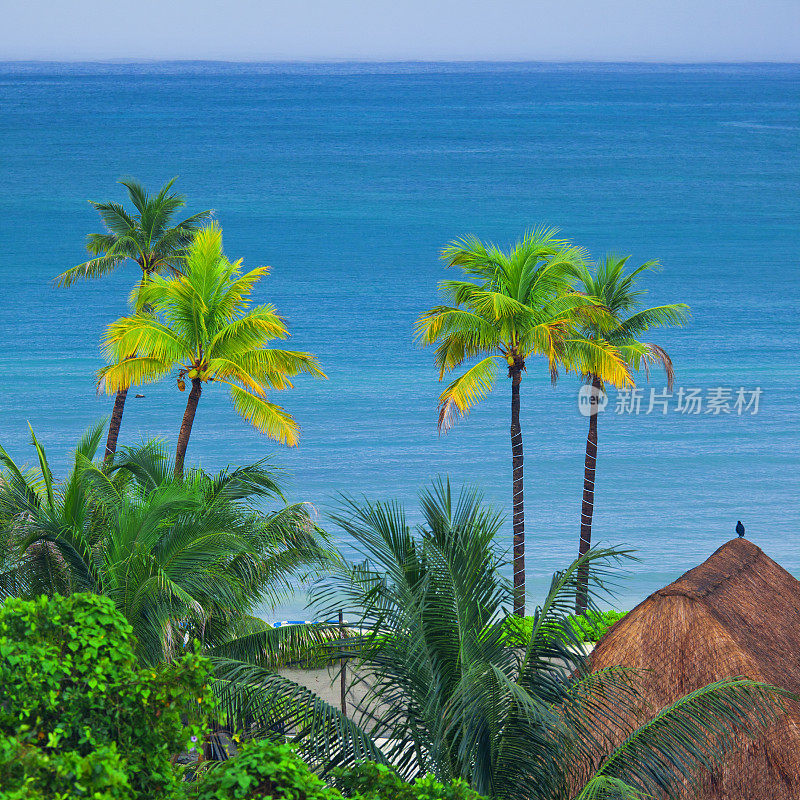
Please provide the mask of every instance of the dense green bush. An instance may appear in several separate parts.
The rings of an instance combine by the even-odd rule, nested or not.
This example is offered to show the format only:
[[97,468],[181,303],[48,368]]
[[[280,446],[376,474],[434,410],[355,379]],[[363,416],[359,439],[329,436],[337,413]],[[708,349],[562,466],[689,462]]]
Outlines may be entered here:
[[79,593],[69,597],[43,597],[30,601],[8,598],[0,607],[0,799],[45,798],[52,800],[123,800],[170,800],[182,796],[183,785],[171,758],[198,740],[202,730],[192,723],[213,700],[206,686],[209,673],[206,660],[189,654],[169,668],[139,670],[130,627],[109,598]]
[[[576,640],[580,642],[598,642],[609,628],[619,620],[624,617],[626,612],[621,612],[610,610],[601,612],[588,611],[586,616],[573,614],[568,617],[568,623],[571,627]],[[533,630],[534,617],[530,616],[521,618],[512,616],[507,619],[506,627],[508,636],[523,642],[529,641]]]
[[587,615],[572,615],[569,622],[580,642],[598,642],[611,626],[624,617],[627,612],[620,612],[612,610],[600,612],[587,612]]
[[467,783],[459,779],[448,784],[443,784],[430,775],[418,779],[413,783],[406,783],[389,767],[369,761],[365,761],[348,768],[340,768],[333,771],[335,781],[345,797],[367,800],[482,800],[481,796],[471,789]]
[[195,800],[255,800],[259,798],[274,798],[280,800],[341,800],[341,794],[329,786],[310,770],[291,745],[267,740],[247,742],[233,759],[215,765],[200,777]]
[[310,770],[291,745],[264,740],[246,743],[236,758],[213,766],[200,777],[192,800],[259,800],[264,797],[279,800],[342,800],[342,796],[356,800],[483,800],[463,780],[444,785],[429,776],[408,784],[389,767],[366,761],[351,767],[334,769],[332,773],[336,788],[329,786]]

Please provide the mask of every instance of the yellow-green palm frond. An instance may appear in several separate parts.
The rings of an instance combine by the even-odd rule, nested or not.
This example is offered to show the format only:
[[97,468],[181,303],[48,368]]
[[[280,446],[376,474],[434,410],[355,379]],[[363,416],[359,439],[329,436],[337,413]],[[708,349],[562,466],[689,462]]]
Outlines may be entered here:
[[425,346],[433,344],[443,337],[448,336],[459,336],[468,337],[472,340],[484,342],[486,347],[496,346],[499,338],[496,328],[487,320],[478,314],[467,310],[443,306],[433,308],[418,319],[415,331],[418,340]]
[[470,235],[452,241],[443,248],[440,255],[448,266],[461,266],[465,274],[490,280],[495,276],[498,271],[502,271],[507,260],[505,254],[495,245],[487,245],[475,236]]
[[153,357],[144,357],[134,356],[122,360],[117,363],[105,366],[98,371],[98,389],[108,394],[112,394],[128,388],[133,385],[140,385],[157,381],[169,373],[173,365],[172,361],[163,361]]
[[234,380],[242,384],[250,391],[260,396],[265,394],[264,385],[280,390],[294,387],[289,377],[304,373],[323,378],[327,377],[321,370],[315,357],[307,352],[267,349],[255,349],[233,355],[230,359],[219,357],[211,358],[208,363],[208,374],[220,380]]
[[531,311],[530,307],[501,292],[478,290],[474,290],[469,299],[469,306],[480,317],[497,322],[511,320],[517,317],[528,315]]
[[453,306],[460,306],[468,303],[473,293],[478,290],[486,288],[490,284],[478,284],[472,281],[454,280],[445,280],[439,282],[438,289],[440,296]]
[[595,375],[603,384],[608,383],[620,388],[629,388],[635,385],[625,360],[617,347],[604,339],[578,337],[565,341],[565,355],[563,361],[568,371],[574,371],[584,376]]
[[630,338],[619,342],[615,340],[614,344],[620,351],[621,355],[632,371],[644,370],[646,381],[650,380],[650,364],[659,364],[664,370],[668,389],[671,390],[674,382],[674,367],[670,357],[664,349],[655,344],[642,342],[634,338]]
[[121,318],[108,326],[103,344],[109,361],[118,362],[133,354],[150,357],[162,362],[175,363],[191,357],[191,351],[187,342],[174,331],[152,314],[142,312],[133,316]]
[[443,378],[445,374],[469,359],[492,352],[499,351],[503,354],[506,349],[499,345],[488,346],[478,338],[471,338],[467,336],[452,336],[442,337],[434,355],[434,362],[439,369],[439,380]]
[[230,388],[232,401],[237,412],[257,429],[276,441],[291,446],[296,446],[298,442],[299,427],[291,415],[279,406],[268,402],[234,384],[228,384]]
[[214,296],[213,301],[209,305],[220,318],[232,319],[241,313],[247,307],[254,285],[263,277],[269,274],[269,268],[265,266],[258,267],[241,274],[238,268],[239,262],[237,262],[236,268],[220,286],[220,291]]
[[238,355],[236,360],[255,377],[272,385],[275,376],[295,376],[301,374],[309,374],[321,378],[328,378],[320,368],[317,358],[313,355],[306,352],[281,349],[265,348],[260,348],[243,352]]
[[205,380],[212,379],[226,382],[235,381],[241,384],[249,391],[260,396],[264,396],[266,392],[263,384],[267,383],[273,388],[281,390],[287,388],[292,388],[292,384],[280,373],[269,376],[274,380],[269,380],[262,377],[257,377],[239,363],[225,358],[211,358],[207,363]]
[[451,383],[441,394],[439,400],[439,416],[438,427],[440,432],[446,432],[453,426],[458,419],[466,415],[471,408],[487,396],[493,387],[500,365],[500,359],[494,355],[480,361]]
[[589,259],[589,254],[586,248],[574,245],[568,242],[561,242],[560,245],[547,260],[547,267],[548,271],[559,276],[564,280],[578,268],[582,265],[586,264]]
[[285,324],[273,305],[261,305],[253,308],[244,316],[227,324],[220,328],[210,341],[207,349],[215,354],[222,355],[252,349],[273,339],[287,339],[288,333]]

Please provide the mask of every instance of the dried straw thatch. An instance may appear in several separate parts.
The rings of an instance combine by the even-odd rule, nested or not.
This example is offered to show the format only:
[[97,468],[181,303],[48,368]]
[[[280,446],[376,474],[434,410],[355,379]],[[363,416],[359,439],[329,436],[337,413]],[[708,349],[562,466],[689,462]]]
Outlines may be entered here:
[[[668,586],[651,595],[609,630],[592,654],[592,670],[619,664],[649,670],[642,675],[644,697],[655,711],[698,688],[726,677],[741,675],[800,693],[800,582],[748,541],[741,538],[729,541],[704,562]],[[790,702],[787,713],[767,734],[755,741],[749,740],[712,775],[703,778],[700,786],[687,791],[685,797],[694,800],[797,800],[800,796],[800,707]]]

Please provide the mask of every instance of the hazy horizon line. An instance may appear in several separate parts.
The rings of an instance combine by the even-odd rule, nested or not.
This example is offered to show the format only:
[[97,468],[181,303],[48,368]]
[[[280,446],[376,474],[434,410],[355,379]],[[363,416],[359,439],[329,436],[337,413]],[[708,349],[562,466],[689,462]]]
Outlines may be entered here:
[[587,59],[553,58],[544,59],[508,58],[364,58],[357,57],[293,58],[263,58],[241,59],[207,58],[118,57],[110,58],[7,58],[0,55],[0,64],[212,64],[305,64],[314,65],[337,64],[538,64],[635,64],[688,66],[695,65],[728,65],[751,64],[800,65],[800,59],[742,59],[682,60],[633,58],[629,59]]

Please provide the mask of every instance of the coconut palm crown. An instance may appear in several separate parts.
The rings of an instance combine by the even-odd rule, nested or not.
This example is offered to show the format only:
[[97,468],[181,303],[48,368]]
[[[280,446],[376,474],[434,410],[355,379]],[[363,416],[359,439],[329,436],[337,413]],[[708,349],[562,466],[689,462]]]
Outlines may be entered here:
[[205,210],[173,224],[174,214],[186,204],[184,196],[171,190],[176,178],[171,179],[153,196],[149,195],[141,183],[131,177],[118,182],[126,188],[135,211],[131,214],[119,203],[111,202],[99,203],[90,201],[91,205],[97,210],[106,229],[105,233],[92,233],[87,236],[86,247],[93,258],[67,270],[54,278],[57,286],[68,287],[83,279],[100,278],[112,272],[129,260],[135,262],[141,270],[143,282],[152,274],[177,273],[181,271],[186,248],[199,228],[210,219],[212,211]]
[[567,279],[571,269],[584,262],[584,251],[557,237],[554,229],[533,230],[507,252],[471,236],[451,243],[441,253],[447,265],[461,267],[465,278],[440,282],[440,292],[448,304],[434,307],[418,319],[417,334],[423,346],[436,344],[435,361],[441,378],[470,359],[482,357],[446,387],[439,399],[439,430],[446,431],[491,391],[504,362],[512,385],[511,427],[513,482],[514,577],[517,597],[514,611],[524,615],[525,582],[524,555],[523,452],[520,418],[520,384],[528,361],[533,355],[545,357],[554,382],[561,367],[582,372],[591,370],[618,384],[632,384],[625,364],[614,346],[604,339],[588,339],[581,334],[581,326],[588,321],[601,327],[609,321],[598,300],[572,290]]
[[140,292],[143,305],[152,308],[118,320],[108,327],[104,343],[110,364],[101,371],[101,380],[107,392],[159,379],[177,367],[177,387],[183,392],[190,381],[191,388],[178,440],[175,463],[176,474],[181,474],[196,409],[204,386],[212,382],[226,384],[236,411],[270,438],[291,446],[298,442],[298,425],[287,411],[266,399],[267,389],[282,390],[293,387],[290,378],[303,372],[325,378],[313,354],[267,347],[271,340],[288,338],[286,325],[271,304],[251,306],[249,299],[255,283],[269,271],[265,266],[243,272],[241,261],[232,263],[223,254],[221,229],[213,225],[197,233],[187,252],[183,274],[170,278],[155,275]]
[[[580,291],[599,300],[613,321],[611,325],[606,321],[602,327],[587,320],[582,333],[590,341],[607,343],[617,350],[630,372],[644,371],[648,378],[651,363],[661,365],[665,371],[668,387],[671,391],[674,375],[673,364],[667,352],[657,344],[642,341],[640,337],[653,327],[678,326],[685,324],[689,316],[689,307],[681,303],[642,308],[642,298],[645,292],[637,286],[637,279],[644,273],[658,268],[658,261],[648,261],[632,271],[625,271],[630,256],[609,255],[593,270],[585,263],[578,263],[570,268],[576,287]],[[591,546],[597,449],[597,408],[590,415],[585,458],[584,485],[582,501],[579,555],[585,554]],[[582,369],[582,377],[598,392],[603,392],[607,383],[617,386],[623,386],[608,375],[603,375],[592,369]],[[586,610],[587,577],[583,571],[579,576],[576,600],[576,611],[583,614]]]

